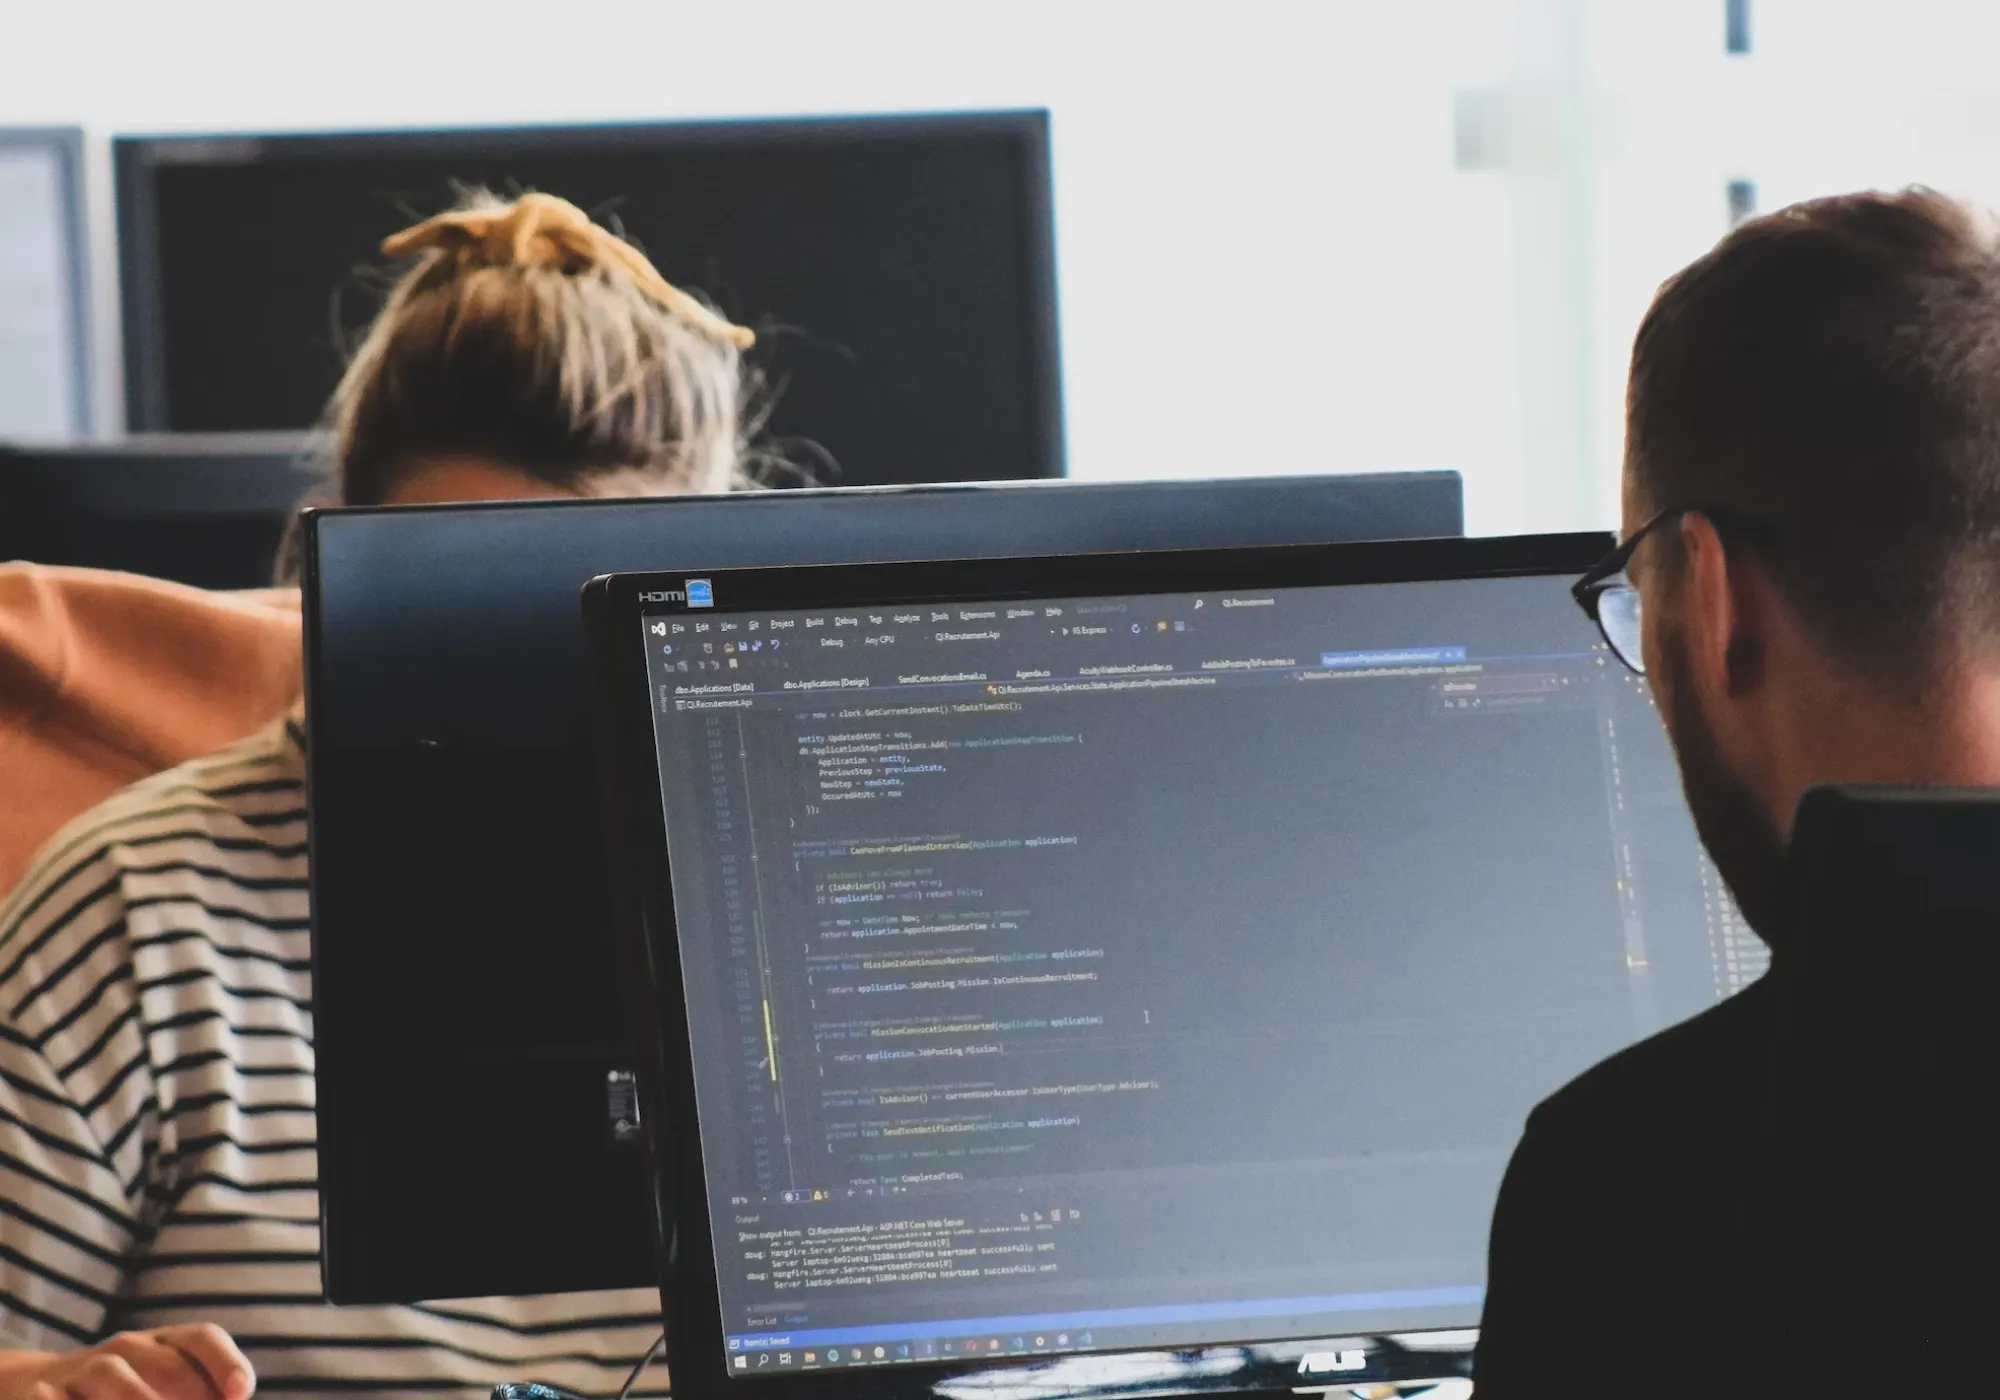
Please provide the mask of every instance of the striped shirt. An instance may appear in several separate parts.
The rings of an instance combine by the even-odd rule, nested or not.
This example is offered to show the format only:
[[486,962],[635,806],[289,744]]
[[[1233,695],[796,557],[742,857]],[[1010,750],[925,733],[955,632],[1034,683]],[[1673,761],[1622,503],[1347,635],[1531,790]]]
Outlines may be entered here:
[[[657,1295],[644,1290],[398,1307],[332,1307],[324,1304],[320,1272],[302,735],[282,722],[231,748],[134,785],[58,833],[0,910],[0,1347],[71,1349],[118,1331],[205,1320],[228,1329],[252,1361],[264,1392],[482,1395],[496,1381],[538,1379],[588,1394],[611,1394],[659,1332]],[[661,1393],[666,1371],[656,1366],[640,1390]]]

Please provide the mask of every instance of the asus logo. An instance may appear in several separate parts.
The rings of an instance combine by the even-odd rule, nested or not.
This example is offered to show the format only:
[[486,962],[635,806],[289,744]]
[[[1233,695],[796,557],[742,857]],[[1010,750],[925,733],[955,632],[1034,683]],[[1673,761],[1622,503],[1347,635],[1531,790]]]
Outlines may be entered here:
[[706,579],[689,579],[683,589],[640,591],[639,598],[644,603],[680,603],[692,608],[708,608],[714,605],[712,583]]
[[1336,1351],[1307,1353],[1298,1364],[1298,1373],[1303,1376],[1358,1371],[1367,1367],[1367,1355],[1365,1350],[1353,1349]]

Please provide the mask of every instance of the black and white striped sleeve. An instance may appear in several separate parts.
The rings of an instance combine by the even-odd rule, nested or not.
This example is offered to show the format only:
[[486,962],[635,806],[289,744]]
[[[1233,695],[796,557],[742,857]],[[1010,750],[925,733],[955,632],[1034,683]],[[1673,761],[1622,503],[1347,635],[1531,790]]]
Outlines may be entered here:
[[102,1337],[143,1238],[148,1160],[157,1136],[155,1097],[131,974],[117,832],[123,824],[114,801],[59,833],[0,907],[0,1346],[64,1350]]
[[33,1038],[0,1021],[0,1346],[61,1351],[100,1337],[138,1231],[137,1211],[84,1113]]

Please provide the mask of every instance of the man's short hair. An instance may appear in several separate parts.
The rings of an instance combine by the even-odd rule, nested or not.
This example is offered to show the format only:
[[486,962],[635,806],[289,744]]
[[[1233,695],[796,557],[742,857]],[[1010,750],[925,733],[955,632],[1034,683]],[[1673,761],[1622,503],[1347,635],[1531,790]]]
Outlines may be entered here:
[[1646,508],[1707,507],[1728,513],[1773,527],[1766,558],[1777,585],[1821,645],[1850,669],[1880,681],[1922,684],[1948,646],[2000,651],[2000,243],[1991,215],[1931,191],[1913,189],[1897,194],[1856,194],[1802,203],[1742,225],[1662,288],[1635,339],[1628,394],[1627,466]]

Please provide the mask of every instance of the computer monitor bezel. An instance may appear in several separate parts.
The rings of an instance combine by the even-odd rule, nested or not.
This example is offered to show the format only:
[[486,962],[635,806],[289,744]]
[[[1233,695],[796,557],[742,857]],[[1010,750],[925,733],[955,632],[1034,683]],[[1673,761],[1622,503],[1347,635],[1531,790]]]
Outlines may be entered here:
[[[0,444],[0,556],[56,566],[87,567],[144,574],[193,587],[225,590],[270,588],[283,561],[286,529],[302,503],[326,485],[325,443],[313,433],[243,433],[239,434],[146,434],[38,445]],[[130,547],[140,531],[152,549]]]
[[[351,1083],[357,1044],[372,1034],[378,1018],[345,1011],[340,989],[374,973],[361,954],[325,934],[334,821],[318,773],[353,750],[331,711],[326,619],[334,610],[326,569],[328,541],[352,524],[405,537],[395,552],[419,559],[426,574],[450,568],[422,540],[425,528],[447,518],[502,523],[525,516],[539,522],[550,539],[617,515],[671,513],[677,526],[648,547],[648,561],[677,554],[696,567],[715,563],[691,543],[713,534],[715,517],[747,513],[781,536],[786,516],[817,503],[836,503],[840,509],[921,517],[937,510],[953,549],[971,553],[964,521],[992,521],[997,501],[1019,521],[1025,502],[1041,499],[1072,541],[1078,522],[1117,511],[1123,541],[1142,542],[1184,533],[1194,503],[1204,521],[1235,519],[1254,500],[1298,529],[1287,538],[1352,537],[1366,531],[1429,529],[1456,537],[1463,529],[1462,484],[1449,471],[1130,482],[1025,481],[836,488],[629,500],[603,499],[308,510],[302,524],[305,690],[311,743],[308,787],[319,1088],[321,1261],[328,1298],[349,1305],[503,1293],[650,1286],[656,1278],[649,1240],[637,1259],[616,1261],[631,1277],[592,1267],[588,1281],[561,1276],[495,1231],[492,1252],[470,1257],[424,1243],[425,1259],[449,1258],[416,1280],[414,1270],[361,1259],[353,1244],[390,1233],[409,1213],[366,1203],[341,1144],[372,1129],[363,1091]],[[429,624],[447,616],[442,588],[398,606],[405,616]],[[563,590],[565,617],[576,618],[573,599],[591,572],[581,567]],[[497,569],[508,556],[489,542],[476,553]],[[635,1051],[643,1056],[645,1027],[635,1019],[627,1023]],[[1245,538],[1242,529],[1203,525],[1210,538]],[[1003,552],[1001,529],[982,523],[977,533]],[[650,1215],[658,1200],[650,1194],[634,1198],[634,1229],[641,1207]],[[519,1267],[496,1279],[494,1261],[503,1256]],[[378,688],[409,683],[400,676],[372,682]],[[589,693],[588,674],[578,672],[579,699]],[[920,543],[934,558],[951,550]],[[505,600],[481,597],[480,607],[498,606]],[[923,526],[917,517],[905,522],[915,535]],[[587,706],[580,741],[589,739]],[[352,861],[342,877],[352,889]],[[600,534],[591,548],[608,548]]]
[[81,127],[57,126],[0,127],[0,149],[30,149],[54,153],[58,166],[62,226],[60,233],[69,286],[65,309],[71,343],[70,386],[70,432],[82,436],[95,427],[95,368],[93,346],[85,164],[85,133]]
[[[1263,1391],[1329,1385],[1309,1368],[1330,1349],[1366,1351],[1366,1365],[1341,1368],[1337,1385],[1442,1379],[1469,1374],[1471,1337],[1461,1328],[1378,1336],[1289,1340],[1145,1353],[1156,1363],[1142,1387],[1127,1373],[1071,1364],[1077,1357],[1013,1357],[980,1363],[915,1361],[873,1368],[791,1373],[753,1381],[733,1381],[725,1365],[725,1334],[695,1093],[695,1068],[674,911],[672,878],[641,619],[672,608],[643,596],[685,590],[687,572],[604,575],[585,585],[582,601],[595,676],[602,794],[614,873],[613,909],[643,1046],[639,1075],[645,1138],[653,1159],[660,1218],[679,1225],[661,1252],[661,1286],[669,1350],[681,1399],[850,1400],[856,1392],[896,1400],[943,1394],[1008,1393],[1014,1380],[1042,1400],[1071,1396]],[[716,604],[704,617],[743,611],[1014,601],[1580,574],[1612,547],[1610,534],[1588,532],[1552,535],[1422,540],[920,563],[725,570],[707,572]],[[1219,1352],[1241,1352],[1239,1365],[1221,1369],[1198,1362]]]
[[126,413],[130,429],[168,430],[167,357],[158,195],[151,173],[159,166],[210,160],[218,147],[275,159],[341,160],[409,148],[430,155],[483,159],[577,148],[645,150],[914,136],[944,130],[969,137],[1008,137],[1020,143],[1024,165],[1021,236],[1026,286],[1035,299],[1027,314],[1027,388],[1038,408],[1032,456],[1042,478],[1066,475],[1049,112],[1035,107],[971,111],[493,127],[121,136],[112,141],[116,193]]

